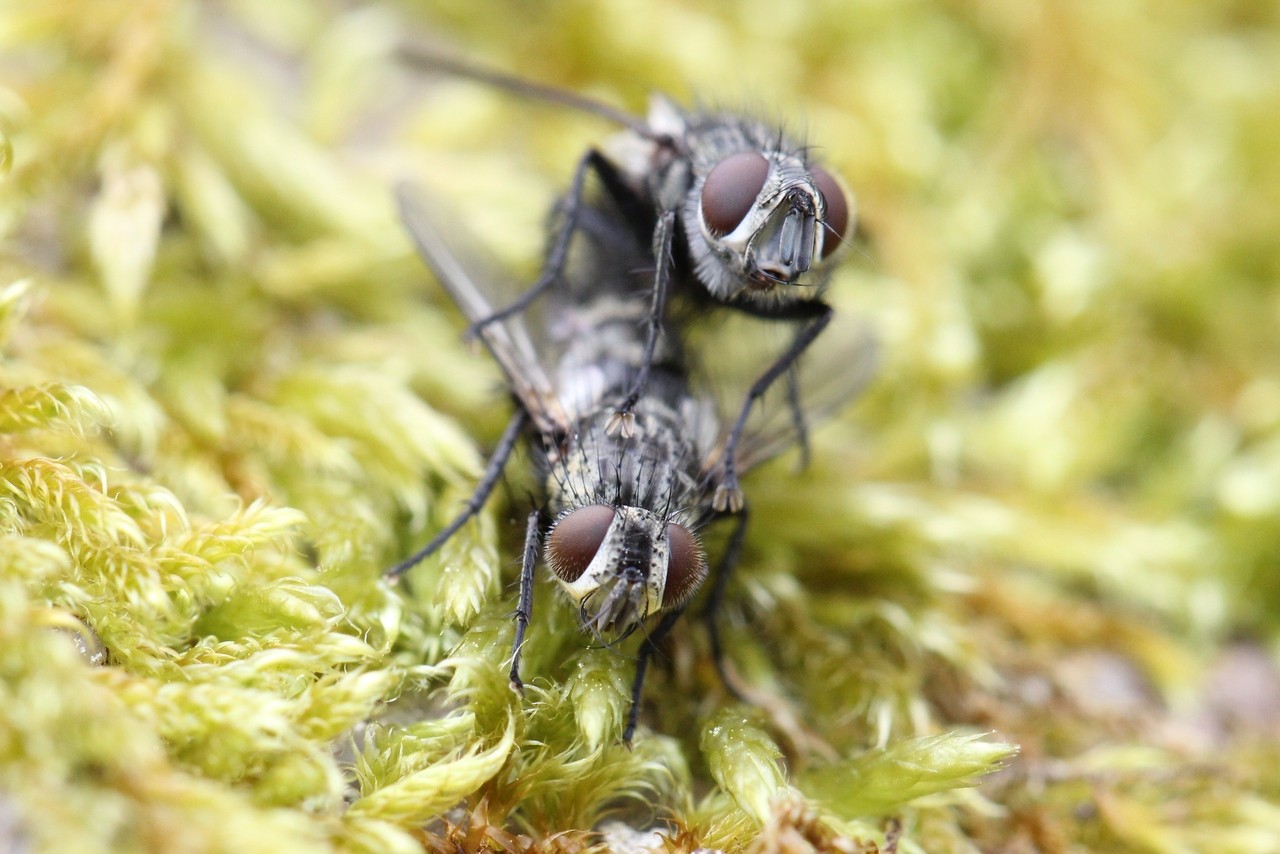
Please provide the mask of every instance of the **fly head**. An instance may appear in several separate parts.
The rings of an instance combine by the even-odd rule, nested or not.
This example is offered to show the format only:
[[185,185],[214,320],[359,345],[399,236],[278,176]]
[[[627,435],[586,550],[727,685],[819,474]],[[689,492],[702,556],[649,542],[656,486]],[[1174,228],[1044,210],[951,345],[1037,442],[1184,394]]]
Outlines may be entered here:
[[692,596],[707,574],[705,554],[695,535],[685,525],[640,508],[599,504],[577,507],[565,513],[555,522],[547,541],[546,562],[580,612],[583,626],[609,645],[626,637],[651,615],[680,606]]
[[777,296],[780,287],[806,284],[801,277],[839,250],[852,226],[852,199],[839,181],[823,167],[807,165],[798,155],[783,151],[743,150],[722,157],[694,178],[682,214],[686,237],[697,266],[698,277],[714,298],[726,301],[763,294]]

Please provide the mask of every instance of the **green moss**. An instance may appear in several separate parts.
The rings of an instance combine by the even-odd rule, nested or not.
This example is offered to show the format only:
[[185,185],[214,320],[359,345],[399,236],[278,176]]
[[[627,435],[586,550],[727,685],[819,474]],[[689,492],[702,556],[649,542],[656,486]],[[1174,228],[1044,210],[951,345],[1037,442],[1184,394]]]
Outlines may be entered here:
[[[991,850],[1260,851],[1280,848],[1277,632],[1280,627],[1280,345],[1278,340],[1280,60],[1272,13],[1231,3],[737,4],[675,2],[459,6],[162,0],[55,1],[0,10],[0,237],[0,848],[90,851],[363,851],[576,849],[641,844],[749,850]],[[769,465],[747,484],[756,522],[721,617],[738,703],[715,675],[704,626],[686,619],[652,673],[634,748],[619,743],[629,701],[630,661],[589,645],[547,581],[539,580],[520,697],[508,688],[513,571],[529,478],[512,465],[509,493],[397,586],[381,572],[441,527],[468,494],[507,411],[492,366],[460,343],[458,318],[409,250],[388,189],[405,178],[446,196],[515,271],[536,268],[547,207],[583,149],[611,132],[598,121],[397,66],[393,48],[405,33],[639,110],[649,86],[801,121],[857,194],[862,232],[831,292],[842,314],[865,317],[885,345],[879,379],[861,400],[815,435],[815,463],[805,475]]]

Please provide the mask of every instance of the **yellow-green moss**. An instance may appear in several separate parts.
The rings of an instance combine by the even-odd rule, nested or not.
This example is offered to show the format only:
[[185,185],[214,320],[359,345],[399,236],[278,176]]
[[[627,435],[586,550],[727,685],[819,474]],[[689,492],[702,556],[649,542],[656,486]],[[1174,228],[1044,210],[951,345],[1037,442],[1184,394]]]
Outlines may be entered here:
[[[0,849],[49,851],[570,850],[640,844],[749,850],[993,850],[1262,851],[1280,848],[1280,677],[1275,664],[1280,610],[1280,159],[1280,9],[1269,3],[1098,3],[646,2],[458,4],[49,0],[0,7],[0,579]],[[751,108],[801,127],[857,193],[863,235],[831,291],[842,313],[863,316],[884,342],[884,364],[869,394],[816,435],[815,463],[804,476],[770,465],[747,484],[756,522],[722,616],[731,666],[750,703],[733,701],[715,675],[703,626],[687,619],[652,675],[634,749],[620,745],[632,665],[588,643],[546,582],[539,583],[522,700],[508,688],[513,572],[528,477],[512,466],[510,492],[397,587],[380,575],[448,519],[468,493],[507,409],[492,366],[459,342],[459,321],[410,252],[388,192],[402,178],[432,185],[516,271],[537,266],[544,212],[583,149],[612,131],[597,120],[398,67],[393,49],[406,35],[640,110],[649,88]]]

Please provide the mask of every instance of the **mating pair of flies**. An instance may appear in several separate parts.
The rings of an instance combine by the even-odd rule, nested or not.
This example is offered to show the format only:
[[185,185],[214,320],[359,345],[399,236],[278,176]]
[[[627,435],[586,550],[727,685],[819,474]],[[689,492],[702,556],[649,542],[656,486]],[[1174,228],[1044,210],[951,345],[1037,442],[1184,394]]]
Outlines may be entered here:
[[[523,290],[471,244],[439,206],[409,187],[398,190],[401,213],[418,250],[504,373],[517,407],[474,493],[460,514],[423,548],[388,571],[397,577],[437,549],[485,505],[520,437],[524,435],[545,494],[527,520],[510,679],[520,689],[520,655],[531,613],[534,572],[540,552],[578,612],[582,627],[610,647],[656,618],[639,651],[624,742],[634,734],[645,671],[655,650],[710,573],[715,576],[706,611],[716,665],[724,675],[715,611],[744,539],[749,510],[737,480],[741,473],[795,445],[807,452],[807,426],[853,397],[869,377],[873,349],[868,339],[847,342],[836,362],[800,371],[800,357],[829,323],[833,309],[821,298],[831,265],[853,228],[854,203],[839,181],[776,127],[735,114],[687,112],[656,96],[645,120],[570,93],[412,52],[412,62],[605,116],[625,127],[609,156],[593,148],[579,160],[569,191],[557,202],[545,263],[537,281]],[[759,362],[764,366],[745,389],[725,395],[698,380],[700,360],[687,352],[684,331],[690,319],[726,310],[790,324],[790,341]],[[737,521],[712,574],[698,534],[707,525],[725,517]],[[786,384],[783,406],[768,406],[764,393],[780,379]]]

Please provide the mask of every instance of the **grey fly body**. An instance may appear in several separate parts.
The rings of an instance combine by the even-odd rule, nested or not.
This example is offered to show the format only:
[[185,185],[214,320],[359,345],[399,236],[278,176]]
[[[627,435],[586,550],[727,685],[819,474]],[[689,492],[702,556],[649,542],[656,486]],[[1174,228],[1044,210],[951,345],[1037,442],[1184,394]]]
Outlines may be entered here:
[[[649,303],[635,288],[636,270],[648,269],[648,258],[626,233],[600,219],[576,252],[574,275],[564,275],[539,312],[483,325],[477,333],[505,375],[518,407],[474,494],[461,514],[423,549],[390,571],[398,575],[432,552],[483,506],[523,432],[542,488],[543,505],[528,515],[510,679],[520,688],[520,654],[531,613],[534,572],[540,552],[578,614],[583,628],[607,644],[618,643],[659,613],[664,616],[642,644],[633,687],[633,705],[624,737],[629,742],[634,730],[641,687],[650,655],[707,575],[707,560],[696,531],[713,518],[704,466],[720,437],[714,405],[692,396],[678,340],[665,334],[649,355],[654,360],[646,393],[635,403],[636,429],[626,437],[607,428],[614,409],[630,388],[646,356],[645,323]],[[499,274],[476,253],[463,254],[457,232],[426,201],[404,189],[398,195],[402,214],[422,256],[469,322],[486,319],[493,313],[492,296],[506,288]]]
[[[531,613],[534,573],[540,553],[578,614],[583,629],[610,646],[655,620],[641,645],[632,690],[632,706],[623,738],[629,742],[634,732],[645,671],[653,653],[709,574],[715,575],[710,603],[717,601],[742,546],[748,516],[744,508],[734,515],[715,505],[714,496],[724,481],[723,455],[735,452],[735,467],[742,472],[797,443],[794,418],[755,417],[732,451],[724,403],[695,385],[679,338],[671,329],[649,336],[651,256],[615,206],[584,208],[572,260],[536,310],[485,323],[511,280],[476,251],[467,251],[453,221],[415,191],[400,189],[401,213],[420,253],[504,373],[517,407],[476,489],[462,512],[421,550],[388,572],[397,576],[434,551],[484,506],[521,435],[525,438],[542,486],[542,505],[528,514],[510,678],[520,688],[520,655]],[[856,349],[838,380],[816,397],[812,418],[829,413],[857,392],[868,375],[870,347]],[[728,514],[737,521],[714,573],[710,572],[698,531]],[[630,431],[611,429],[617,412],[647,371],[643,391],[630,402],[633,421]],[[708,620],[714,654],[720,666],[720,645],[714,619]]]
[[791,410],[802,451],[808,443],[793,366],[829,323],[832,311],[823,294],[832,263],[854,228],[854,199],[834,175],[811,157],[811,149],[793,140],[775,126],[732,113],[685,111],[664,97],[655,96],[645,120],[572,93],[406,48],[403,53],[408,61],[600,115],[627,128],[607,147],[587,151],[577,163],[570,190],[561,202],[559,224],[539,279],[519,298],[472,322],[474,330],[521,312],[550,290],[563,274],[572,236],[581,230],[588,174],[592,175],[638,240],[651,247],[652,271],[645,358],[626,394],[616,403],[609,430],[625,434],[634,428],[636,403],[644,393],[661,327],[670,324],[669,297],[687,314],[710,305],[727,307],[753,316],[797,324],[790,343],[753,379],[730,426],[715,503],[718,510],[742,510],[736,451],[752,409],[773,383],[786,374]]

